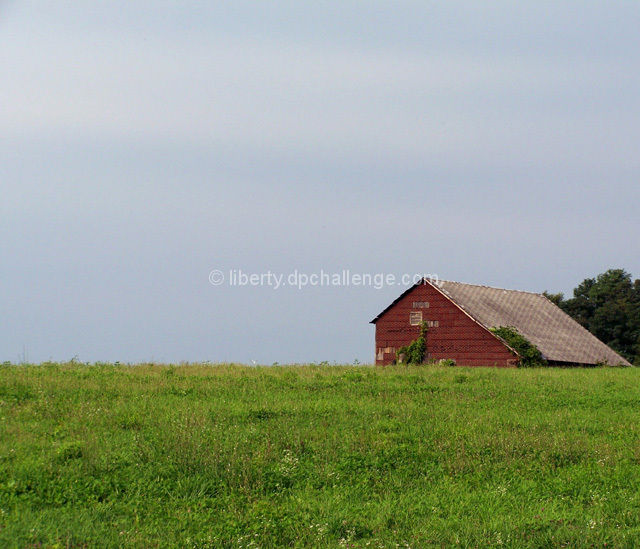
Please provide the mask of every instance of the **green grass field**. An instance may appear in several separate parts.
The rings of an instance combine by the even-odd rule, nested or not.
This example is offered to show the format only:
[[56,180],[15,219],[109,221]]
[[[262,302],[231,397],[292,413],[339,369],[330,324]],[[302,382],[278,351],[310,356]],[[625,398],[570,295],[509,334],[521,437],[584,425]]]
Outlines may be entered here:
[[0,367],[0,547],[134,547],[237,548],[302,547],[640,547],[640,369],[494,369],[484,368],[301,366],[252,368],[232,365],[136,366],[51,364]]

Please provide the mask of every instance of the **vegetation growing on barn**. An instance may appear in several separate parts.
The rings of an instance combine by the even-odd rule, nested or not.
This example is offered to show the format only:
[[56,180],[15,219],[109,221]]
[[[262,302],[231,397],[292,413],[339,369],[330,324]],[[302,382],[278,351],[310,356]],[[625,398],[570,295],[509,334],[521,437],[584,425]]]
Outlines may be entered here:
[[503,339],[507,344],[517,352],[520,357],[519,367],[532,367],[547,366],[547,363],[542,356],[540,350],[514,328],[509,326],[492,327],[490,331]]
[[417,339],[412,341],[409,345],[401,347],[396,351],[396,362],[399,364],[421,364],[424,362],[427,350],[426,339],[428,328],[427,322],[423,321],[421,324],[420,335]]

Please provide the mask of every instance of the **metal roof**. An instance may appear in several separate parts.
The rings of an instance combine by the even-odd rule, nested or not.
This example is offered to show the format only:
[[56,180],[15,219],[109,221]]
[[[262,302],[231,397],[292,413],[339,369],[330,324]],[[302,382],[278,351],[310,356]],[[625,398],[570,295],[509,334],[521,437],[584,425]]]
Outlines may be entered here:
[[[546,360],[579,364],[594,364],[605,362],[614,365],[620,364],[631,365],[543,295],[529,292],[503,289],[441,280],[436,282],[426,280],[431,286],[440,291],[471,317],[488,329],[501,326],[509,326],[514,328],[540,350]],[[389,307],[371,322],[375,323]]]

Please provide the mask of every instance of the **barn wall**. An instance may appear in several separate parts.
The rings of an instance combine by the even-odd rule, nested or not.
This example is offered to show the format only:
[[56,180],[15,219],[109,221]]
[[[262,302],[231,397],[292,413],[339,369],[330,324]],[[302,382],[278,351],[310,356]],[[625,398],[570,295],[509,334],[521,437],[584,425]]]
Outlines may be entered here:
[[438,324],[429,328],[427,335],[427,348],[428,358],[433,360],[454,359],[458,365],[511,367],[516,365],[516,358],[511,351],[490,333],[474,321],[447,298],[429,284],[417,285],[380,317],[376,323],[376,364],[389,365],[395,360],[395,350],[420,337],[420,325],[410,326],[410,312],[422,312],[422,320]]

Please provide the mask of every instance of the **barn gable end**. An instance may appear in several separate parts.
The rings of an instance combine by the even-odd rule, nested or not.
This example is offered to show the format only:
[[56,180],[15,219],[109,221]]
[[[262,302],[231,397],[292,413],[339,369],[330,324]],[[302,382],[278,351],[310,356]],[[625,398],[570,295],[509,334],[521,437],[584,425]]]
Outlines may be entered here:
[[376,364],[390,365],[396,358],[396,350],[419,337],[421,325],[417,322],[426,321],[429,327],[427,334],[427,358],[432,360],[453,359],[459,364],[474,366],[484,366],[488,365],[504,367],[516,366],[518,357],[500,340],[431,284],[427,283],[414,286],[403,294],[372,322],[376,324]]

